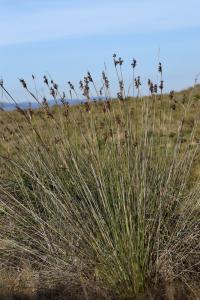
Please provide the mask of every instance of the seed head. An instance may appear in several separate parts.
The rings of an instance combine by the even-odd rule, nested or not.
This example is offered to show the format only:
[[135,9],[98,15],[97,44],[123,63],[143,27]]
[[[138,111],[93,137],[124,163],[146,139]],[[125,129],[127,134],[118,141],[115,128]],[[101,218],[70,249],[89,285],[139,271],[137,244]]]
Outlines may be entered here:
[[69,85],[71,90],[74,90],[74,85],[69,81],[68,80],[68,85]]
[[121,62],[115,58],[118,56],[115,54],[113,54],[113,59],[115,67]]
[[48,106],[48,103],[46,98],[44,96],[43,99],[42,103],[44,106]]
[[85,77],[84,77],[83,92],[83,96],[87,97],[88,100],[89,98],[89,89],[90,91],[89,84],[89,80],[87,76]]
[[136,79],[135,77],[135,85],[138,90],[140,85],[141,87],[141,82],[140,77],[139,75]]
[[119,61],[114,59],[114,64],[116,67],[119,63]]
[[102,73],[102,77],[105,85],[108,90],[109,87],[109,81],[106,75],[105,74],[104,70]]
[[162,74],[162,66],[161,62],[159,62],[158,67],[158,72]]
[[149,86],[149,89],[150,91],[152,95],[154,91],[154,86],[152,82],[151,82]]
[[120,56],[118,62],[120,66],[123,64],[123,61]]
[[57,84],[53,82],[53,88],[56,90],[58,90],[58,84]]
[[133,69],[136,67],[137,62],[134,58],[133,61],[131,65]]
[[89,81],[92,82],[93,82],[93,79],[90,72],[88,72],[87,75]]
[[117,95],[118,99],[122,101],[123,99],[122,93],[120,92],[118,92]]
[[43,76],[44,82],[47,86],[49,85],[47,77],[45,75]]
[[164,82],[165,81],[161,80],[159,87],[161,91],[163,90],[164,86]]
[[27,89],[27,85],[24,79],[19,79],[23,87],[23,88]]
[[51,94],[54,98],[56,96],[56,92],[55,92],[54,88],[51,87],[50,90],[50,96]]
[[66,95],[64,91],[61,98],[61,100],[64,100],[66,97]]
[[124,85],[123,80],[120,80],[119,83],[121,93],[122,92],[124,88]]
[[79,81],[79,87],[82,91],[83,89],[83,82],[81,81]]

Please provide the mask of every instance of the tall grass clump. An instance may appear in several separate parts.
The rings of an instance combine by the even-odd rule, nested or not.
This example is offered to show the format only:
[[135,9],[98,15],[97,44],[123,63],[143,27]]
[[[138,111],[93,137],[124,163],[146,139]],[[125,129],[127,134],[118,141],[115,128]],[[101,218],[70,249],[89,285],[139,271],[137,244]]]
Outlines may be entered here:
[[[200,258],[200,188],[198,180],[193,178],[193,171],[198,158],[199,144],[194,142],[198,125],[198,119],[189,127],[186,121],[193,99],[191,95],[184,104],[176,103],[173,92],[168,96],[163,94],[162,73],[160,86],[149,81],[150,97],[139,97],[140,77],[134,77],[135,87],[138,92],[138,98],[126,98],[122,70],[122,61],[113,56],[119,83],[118,100],[109,98],[109,82],[105,71],[103,74],[103,91],[107,100],[103,101],[91,102],[91,86],[98,90],[89,71],[79,86],[87,101],[81,105],[73,108],[68,105],[56,84],[45,77],[45,83],[58,104],[61,100],[61,105],[50,108],[47,102],[38,100],[41,105],[39,116],[34,112],[19,110],[26,123],[26,135],[21,129],[17,133],[17,146],[20,150],[12,156],[3,155],[7,174],[0,182],[0,204],[2,208],[0,237],[1,245],[0,264],[5,268],[20,270],[27,264],[36,276],[38,288],[60,284],[68,289],[81,289],[86,300],[95,292],[99,297],[112,299],[137,299],[155,288],[164,289],[171,283],[184,285],[195,297],[194,285],[199,283]],[[26,91],[36,97],[28,88],[26,82],[21,81]],[[69,82],[71,95],[76,88]],[[163,68],[159,63],[159,73]]]

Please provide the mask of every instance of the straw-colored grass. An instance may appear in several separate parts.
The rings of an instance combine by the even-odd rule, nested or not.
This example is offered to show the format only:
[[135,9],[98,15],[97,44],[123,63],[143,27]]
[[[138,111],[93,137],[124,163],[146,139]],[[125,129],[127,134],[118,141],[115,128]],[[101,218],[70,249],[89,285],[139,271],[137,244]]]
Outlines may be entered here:
[[[28,115],[23,122],[19,122],[19,113],[2,112],[3,127],[8,126],[13,132],[1,145],[1,162],[4,169],[0,185],[1,227],[0,236],[1,244],[0,261],[2,268],[22,272],[25,265],[31,270],[38,289],[60,285],[69,290],[81,290],[86,300],[92,293],[106,299],[135,299],[153,289],[180,284],[194,299],[198,299],[197,287],[199,283],[200,261],[200,193],[198,165],[199,157],[199,122],[196,111],[198,104],[193,90],[187,94],[185,103],[182,103],[182,95],[175,94],[175,110],[168,95],[153,96],[136,99],[89,104],[89,110],[83,106],[77,106],[69,109],[68,115],[63,115],[63,108],[55,107],[53,117],[49,117],[42,109],[35,112],[32,117]],[[5,118],[12,117],[13,122],[5,126]]]

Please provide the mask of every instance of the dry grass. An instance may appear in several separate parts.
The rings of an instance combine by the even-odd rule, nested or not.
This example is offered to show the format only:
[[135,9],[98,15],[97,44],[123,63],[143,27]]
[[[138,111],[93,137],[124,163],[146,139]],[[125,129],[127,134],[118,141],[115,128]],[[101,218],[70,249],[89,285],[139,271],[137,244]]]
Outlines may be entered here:
[[[1,207],[1,238],[0,256],[2,271],[7,270],[4,281],[10,278],[10,270],[14,270],[14,278],[24,278],[22,282],[32,281],[34,288],[61,286],[67,291],[84,299],[100,298],[109,299],[138,299],[142,297],[157,299],[157,288],[170,299],[177,299],[183,296],[198,299],[198,290],[200,266],[200,229],[199,142],[200,134],[198,110],[200,105],[198,99],[199,87],[178,94],[163,95],[162,65],[158,65],[161,76],[160,93],[155,93],[155,84],[150,97],[126,98],[122,70],[123,61],[114,57],[114,61],[119,83],[118,101],[110,99],[106,102],[90,103],[90,86],[99,93],[90,73],[84,79],[81,89],[88,103],[70,108],[62,98],[62,106],[48,107],[44,101],[36,100],[41,104],[41,108],[35,111],[1,112],[0,116],[2,141],[0,149],[1,161],[0,203]],[[45,83],[53,96],[57,102],[61,94],[55,82],[49,83],[45,76]],[[109,81],[105,74],[103,75],[105,96],[109,96]],[[135,91],[140,94],[140,78],[137,77]],[[31,93],[25,81],[21,81],[26,92]],[[73,85],[69,83],[71,92],[77,93]]]

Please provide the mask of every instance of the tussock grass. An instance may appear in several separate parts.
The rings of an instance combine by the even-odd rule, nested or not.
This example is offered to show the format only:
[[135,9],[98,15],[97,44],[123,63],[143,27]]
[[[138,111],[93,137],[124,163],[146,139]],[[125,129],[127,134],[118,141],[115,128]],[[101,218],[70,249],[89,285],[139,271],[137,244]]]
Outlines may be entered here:
[[[166,95],[158,94],[152,93],[150,97],[125,99],[123,84],[119,78],[120,95],[119,100],[97,103],[90,103],[88,90],[89,82],[93,82],[89,73],[84,92],[88,100],[86,105],[69,108],[66,115],[66,106],[53,108],[51,117],[48,106],[41,108],[42,114],[38,111],[31,116],[26,112],[21,112],[26,124],[25,130],[19,128],[16,122],[19,151],[5,156],[7,145],[2,151],[5,172],[0,185],[0,204],[2,208],[2,222],[0,234],[1,245],[0,262],[4,268],[23,270],[25,264],[36,274],[38,288],[52,286],[59,284],[76,291],[79,286],[85,298],[89,298],[91,293],[95,293],[105,299],[136,299],[153,288],[180,283],[191,293],[192,297],[198,297],[195,287],[199,284],[200,260],[200,190],[198,174],[194,172],[199,156],[199,145],[196,139],[199,129],[198,118],[190,120],[194,100],[191,94],[186,97],[185,103],[175,102]],[[54,93],[58,87],[54,85]]]

